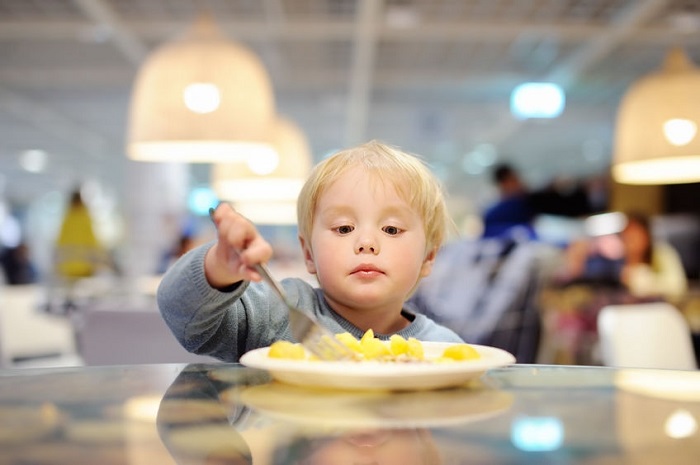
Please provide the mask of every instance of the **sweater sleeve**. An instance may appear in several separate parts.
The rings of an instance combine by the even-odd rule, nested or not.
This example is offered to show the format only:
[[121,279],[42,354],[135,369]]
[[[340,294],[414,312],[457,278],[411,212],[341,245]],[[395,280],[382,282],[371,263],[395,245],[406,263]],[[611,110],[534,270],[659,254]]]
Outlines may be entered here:
[[212,243],[195,248],[183,256],[167,270],[157,292],[157,303],[163,318],[181,345],[190,352],[212,356],[227,362],[237,362],[242,354],[253,349],[266,346],[279,339],[289,339],[288,316],[261,284],[243,282],[228,293],[209,286],[204,273],[204,257]]

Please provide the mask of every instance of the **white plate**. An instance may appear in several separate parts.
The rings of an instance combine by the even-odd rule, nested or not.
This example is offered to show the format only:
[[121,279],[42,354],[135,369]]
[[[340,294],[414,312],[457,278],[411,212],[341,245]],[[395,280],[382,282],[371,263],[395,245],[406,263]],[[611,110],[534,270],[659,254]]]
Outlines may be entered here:
[[[490,369],[515,363],[515,356],[501,349],[487,346],[471,344],[481,355],[481,359],[448,363],[401,363],[366,361],[362,362],[342,361],[333,362],[275,359],[268,356],[269,347],[253,350],[244,354],[239,361],[244,365],[266,370],[278,381],[296,385],[353,390],[418,390],[435,389],[462,385],[477,378]],[[439,357],[445,349],[454,343],[422,342],[426,358],[430,359]]]
[[405,391],[399,392],[371,390],[353,391],[330,389],[316,389],[276,382],[248,387],[239,392],[223,392],[222,397],[227,401],[242,403],[271,418],[317,430],[395,428],[424,428],[443,427],[479,421],[504,413],[512,406],[513,400],[512,394],[475,383],[468,388],[458,388],[422,391]]

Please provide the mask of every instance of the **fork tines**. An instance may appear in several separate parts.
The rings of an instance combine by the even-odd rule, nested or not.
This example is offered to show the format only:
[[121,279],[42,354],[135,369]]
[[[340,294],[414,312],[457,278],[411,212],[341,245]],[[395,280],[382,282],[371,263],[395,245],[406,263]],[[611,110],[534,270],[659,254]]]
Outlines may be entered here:
[[319,326],[311,325],[305,336],[301,340],[302,345],[313,354],[322,360],[328,361],[339,360],[350,360],[354,358],[354,352],[339,341],[329,332],[325,331]]

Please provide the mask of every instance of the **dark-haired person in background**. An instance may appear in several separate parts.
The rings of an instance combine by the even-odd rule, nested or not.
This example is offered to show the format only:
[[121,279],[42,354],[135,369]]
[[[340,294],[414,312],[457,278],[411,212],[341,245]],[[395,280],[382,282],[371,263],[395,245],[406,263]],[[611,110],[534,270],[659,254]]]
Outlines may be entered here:
[[560,182],[554,182],[542,190],[531,190],[527,188],[515,167],[507,163],[501,163],[495,167],[492,173],[492,180],[498,189],[500,197],[498,201],[486,209],[483,215],[484,229],[482,237],[487,238],[499,238],[520,240],[537,239],[533,224],[536,217],[541,214],[548,214],[569,217],[577,217],[594,213],[596,209],[585,187],[580,183],[562,185]]

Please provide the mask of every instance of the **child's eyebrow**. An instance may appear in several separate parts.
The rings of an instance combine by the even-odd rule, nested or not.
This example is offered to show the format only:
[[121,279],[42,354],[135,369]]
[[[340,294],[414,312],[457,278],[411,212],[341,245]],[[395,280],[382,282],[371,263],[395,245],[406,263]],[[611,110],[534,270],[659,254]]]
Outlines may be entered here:
[[[353,214],[358,209],[357,205],[335,205],[326,208],[320,212],[321,215],[326,216],[336,216]],[[391,204],[381,209],[382,216],[400,215],[404,215],[408,213],[413,213],[414,209],[410,205],[396,204]]]
[[411,214],[416,211],[409,205],[401,205],[390,205],[384,208],[382,211],[386,216],[393,215],[397,215],[401,216],[407,214],[407,213]]
[[335,205],[326,208],[320,211],[320,215],[325,216],[336,216],[350,214],[353,212],[353,207],[348,205]]

